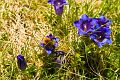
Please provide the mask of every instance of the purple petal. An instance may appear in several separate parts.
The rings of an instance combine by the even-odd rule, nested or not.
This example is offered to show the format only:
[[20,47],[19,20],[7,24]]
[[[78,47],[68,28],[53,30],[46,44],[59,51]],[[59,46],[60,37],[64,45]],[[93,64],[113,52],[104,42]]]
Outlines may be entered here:
[[82,24],[82,20],[77,20],[72,24],[79,29]]
[[108,39],[107,43],[108,41],[108,44],[112,44],[112,39]]
[[52,39],[55,37],[51,34],[51,33],[47,36],[45,37]]
[[96,39],[93,40],[97,43],[97,44],[100,49],[102,47],[102,43],[100,42]]
[[57,41],[54,45],[55,47],[58,46],[58,42]]
[[105,33],[105,34],[110,35],[112,31],[111,30],[110,28],[106,27],[101,27],[100,30]]
[[107,43],[108,39],[105,39],[101,42],[103,45]]
[[91,33],[90,38],[94,40],[96,37],[93,33],[92,35]]
[[105,16],[101,15],[103,16],[101,16],[98,18],[99,24],[104,25],[111,22],[109,19],[105,18]]
[[57,37],[53,39],[56,43],[57,42],[59,41],[59,37],[58,39]]
[[106,25],[104,26],[109,28],[110,24],[111,26],[112,21],[111,20],[107,20],[109,21],[105,24]]
[[90,23],[91,28],[96,30],[96,29],[100,28],[100,24],[99,26],[98,21],[96,18],[93,18]]
[[106,21],[105,15],[104,17],[103,15],[98,18],[102,21]]
[[46,45],[44,43],[40,43],[40,46],[43,47]]
[[54,8],[57,15],[61,15],[63,12],[63,6],[54,5]]
[[48,3],[53,5],[55,0],[48,0]]
[[79,29],[78,32],[79,35],[87,34],[81,29]]
[[53,52],[50,50],[46,50],[47,53],[50,54]]
[[99,48],[103,47],[101,46],[103,45],[99,42],[97,43]]
[[92,32],[94,32],[94,30],[92,29],[88,29],[86,32],[86,34]]
[[81,19],[84,21],[88,20],[88,16],[85,14],[81,16]]
[[64,4],[69,4],[65,1],[67,0],[62,0]]

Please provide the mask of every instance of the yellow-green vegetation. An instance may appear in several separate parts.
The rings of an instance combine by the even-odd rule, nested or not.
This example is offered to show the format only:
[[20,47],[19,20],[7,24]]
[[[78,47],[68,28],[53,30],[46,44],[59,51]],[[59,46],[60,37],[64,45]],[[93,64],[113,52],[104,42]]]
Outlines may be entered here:
[[[53,6],[49,5],[47,0],[1,0],[0,3],[0,80],[119,80],[120,78],[120,0],[67,0],[68,4],[64,6],[64,11],[62,15],[63,16],[57,16],[55,13]],[[105,44],[102,48],[98,48],[98,47],[95,43],[90,40],[86,39],[86,37],[82,36],[78,36],[77,31],[77,29],[73,26],[73,22],[81,17],[82,14],[86,14],[90,16],[91,17],[98,17],[102,14],[112,21],[112,25],[110,27],[112,31],[111,37],[112,39],[112,44],[110,45]],[[55,68],[54,67],[50,67],[48,68],[53,68],[49,71],[44,65],[46,65],[47,60],[48,56],[44,51],[40,44],[43,40],[44,37],[51,33],[55,36],[59,37],[59,43],[57,49],[65,52],[65,54],[62,58],[62,64],[60,68],[55,70],[51,70]],[[23,54],[25,58],[27,63],[27,66],[26,70],[22,71],[18,68],[17,64],[17,60],[16,56],[19,54]],[[52,62],[48,63],[52,65]]]

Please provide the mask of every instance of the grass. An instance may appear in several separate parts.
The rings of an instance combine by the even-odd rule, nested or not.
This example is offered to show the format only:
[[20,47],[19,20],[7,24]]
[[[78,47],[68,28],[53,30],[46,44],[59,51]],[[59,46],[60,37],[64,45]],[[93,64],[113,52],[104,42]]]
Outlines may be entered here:
[[[0,2],[0,76],[0,80],[119,80],[120,78],[120,15],[120,1],[118,0],[68,0],[69,5],[64,6],[64,12],[62,16],[62,17],[57,16],[55,13],[53,6],[49,5],[46,0],[7,0],[3,0],[1,1]],[[91,17],[99,17],[100,14],[104,14],[108,19],[112,20],[112,26],[111,24],[112,33],[111,35],[113,43],[110,45],[105,45],[104,47],[100,48],[92,42],[84,37],[78,36],[77,33],[77,29],[73,26],[73,22],[78,19],[79,19],[82,14],[87,14]],[[62,67],[58,69],[54,69],[54,67],[52,67],[53,62],[46,62],[50,60],[48,60],[48,56],[43,52],[43,48],[39,46],[40,43],[47,34],[52,33],[56,36],[60,38],[59,45],[57,48],[58,50],[62,50],[66,53],[63,57],[62,55],[61,57],[63,61]],[[24,71],[19,70],[17,66],[17,61],[16,57],[19,53],[20,54],[24,55],[28,65],[26,70]],[[44,65],[48,64],[47,65],[49,64],[49,68],[44,66]]]

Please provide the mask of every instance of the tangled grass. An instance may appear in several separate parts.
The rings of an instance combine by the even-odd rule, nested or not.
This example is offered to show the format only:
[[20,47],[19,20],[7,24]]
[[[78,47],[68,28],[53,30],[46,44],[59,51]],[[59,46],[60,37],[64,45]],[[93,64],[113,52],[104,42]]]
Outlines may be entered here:
[[[68,0],[69,5],[64,6],[64,12],[62,16],[62,17],[57,16],[52,6],[47,3],[47,0],[1,0],[0,3],[0,76],[0,80],[119,80],[120,78],[120,15],[120,1],[118,0]],[[90,44],[92,42],[89,40],[85,41],[85,37],[81,37],[77,35],[77,30],[72,24],[75,20],[79,19],[82,14],[87,14],[91,17],[97,17],[101,14],[103,14],[113,22],[111,26],[112,32],[111,36],[113,41],[112,45],[106,45],[102,48],[98,48],[94,43]],[[53,73],[51,71],[51,73],[47,71],[49,69],[44,68],[45,63],[45,59],[44,59],[46,55],[44,53],[42,47],[38,46],[43,39],[48,33],[52,33],[56,36],[60,38],[59,45],[56,49],[62,50],[67,53],[62,57],[63,62],[62,67],[57,70]],[[28,65],[26,70],[24,71],[20,71],[17,66],[17,61],[16,56],[19,54],[23,54],[25,57]]]

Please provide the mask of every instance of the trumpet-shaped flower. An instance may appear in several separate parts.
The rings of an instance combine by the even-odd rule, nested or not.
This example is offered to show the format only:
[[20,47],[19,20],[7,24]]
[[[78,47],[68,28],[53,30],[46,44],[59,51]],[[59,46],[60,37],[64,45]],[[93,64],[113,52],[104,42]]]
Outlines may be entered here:
[[97,43],[99,47],[101,47],[105,44],[107,43],[110,44],[112,43],[111,37],[110,39],[111,30],[109,26],[110,26],[112,21],[103,16],[101,16],[98,18],[90,18],[85,14],[83,15],[82,16],[79,20],[77,20],[72,24],[78,28],[78,34],[81,35],[86,35],[90,37],[93,41]]
[[42,43],[39,45],[43,47],[48,54],[49,54],[53,53],[51,52],[54,51],[55,47],[59,45],[58,44],[59,38],[55,37],[51,34],[50,34],[44,38]]
[[100,28],[91,34],[90,37],[93,41],[97,43],[97,44],[100,48],[105,44],[107,43],[110,44],[112,43],[112,41],[110,37],[111,32],[110,28],[106,27],[100,27]]
[[74,26],[78,28],[78,35],[85,35],[83,34],[87,35],[89,32],[93,32],[93,31],[92,27],[93,29],[93,23],[89,23],[93,20],[90,18],[85,14],[83,15],[82,16],[79,20],[76,20],[73,24]]
[[17,60],[18,68],[22,70],[25,70],[27,66],[24,56],[23,57],[20,53],[17,57]]
[[102,27],[109,27],[111,25],[112,21],[106,18],[105,16],[101,15],[98,19],[97,17],[98,22],[101,26]]
[[64,5],[65,5],[69,4],[65,1],[67,0],[48,0],[48,3],[53,5],[56,13],[57,15],[61,15],[63,13],[63,9]]

